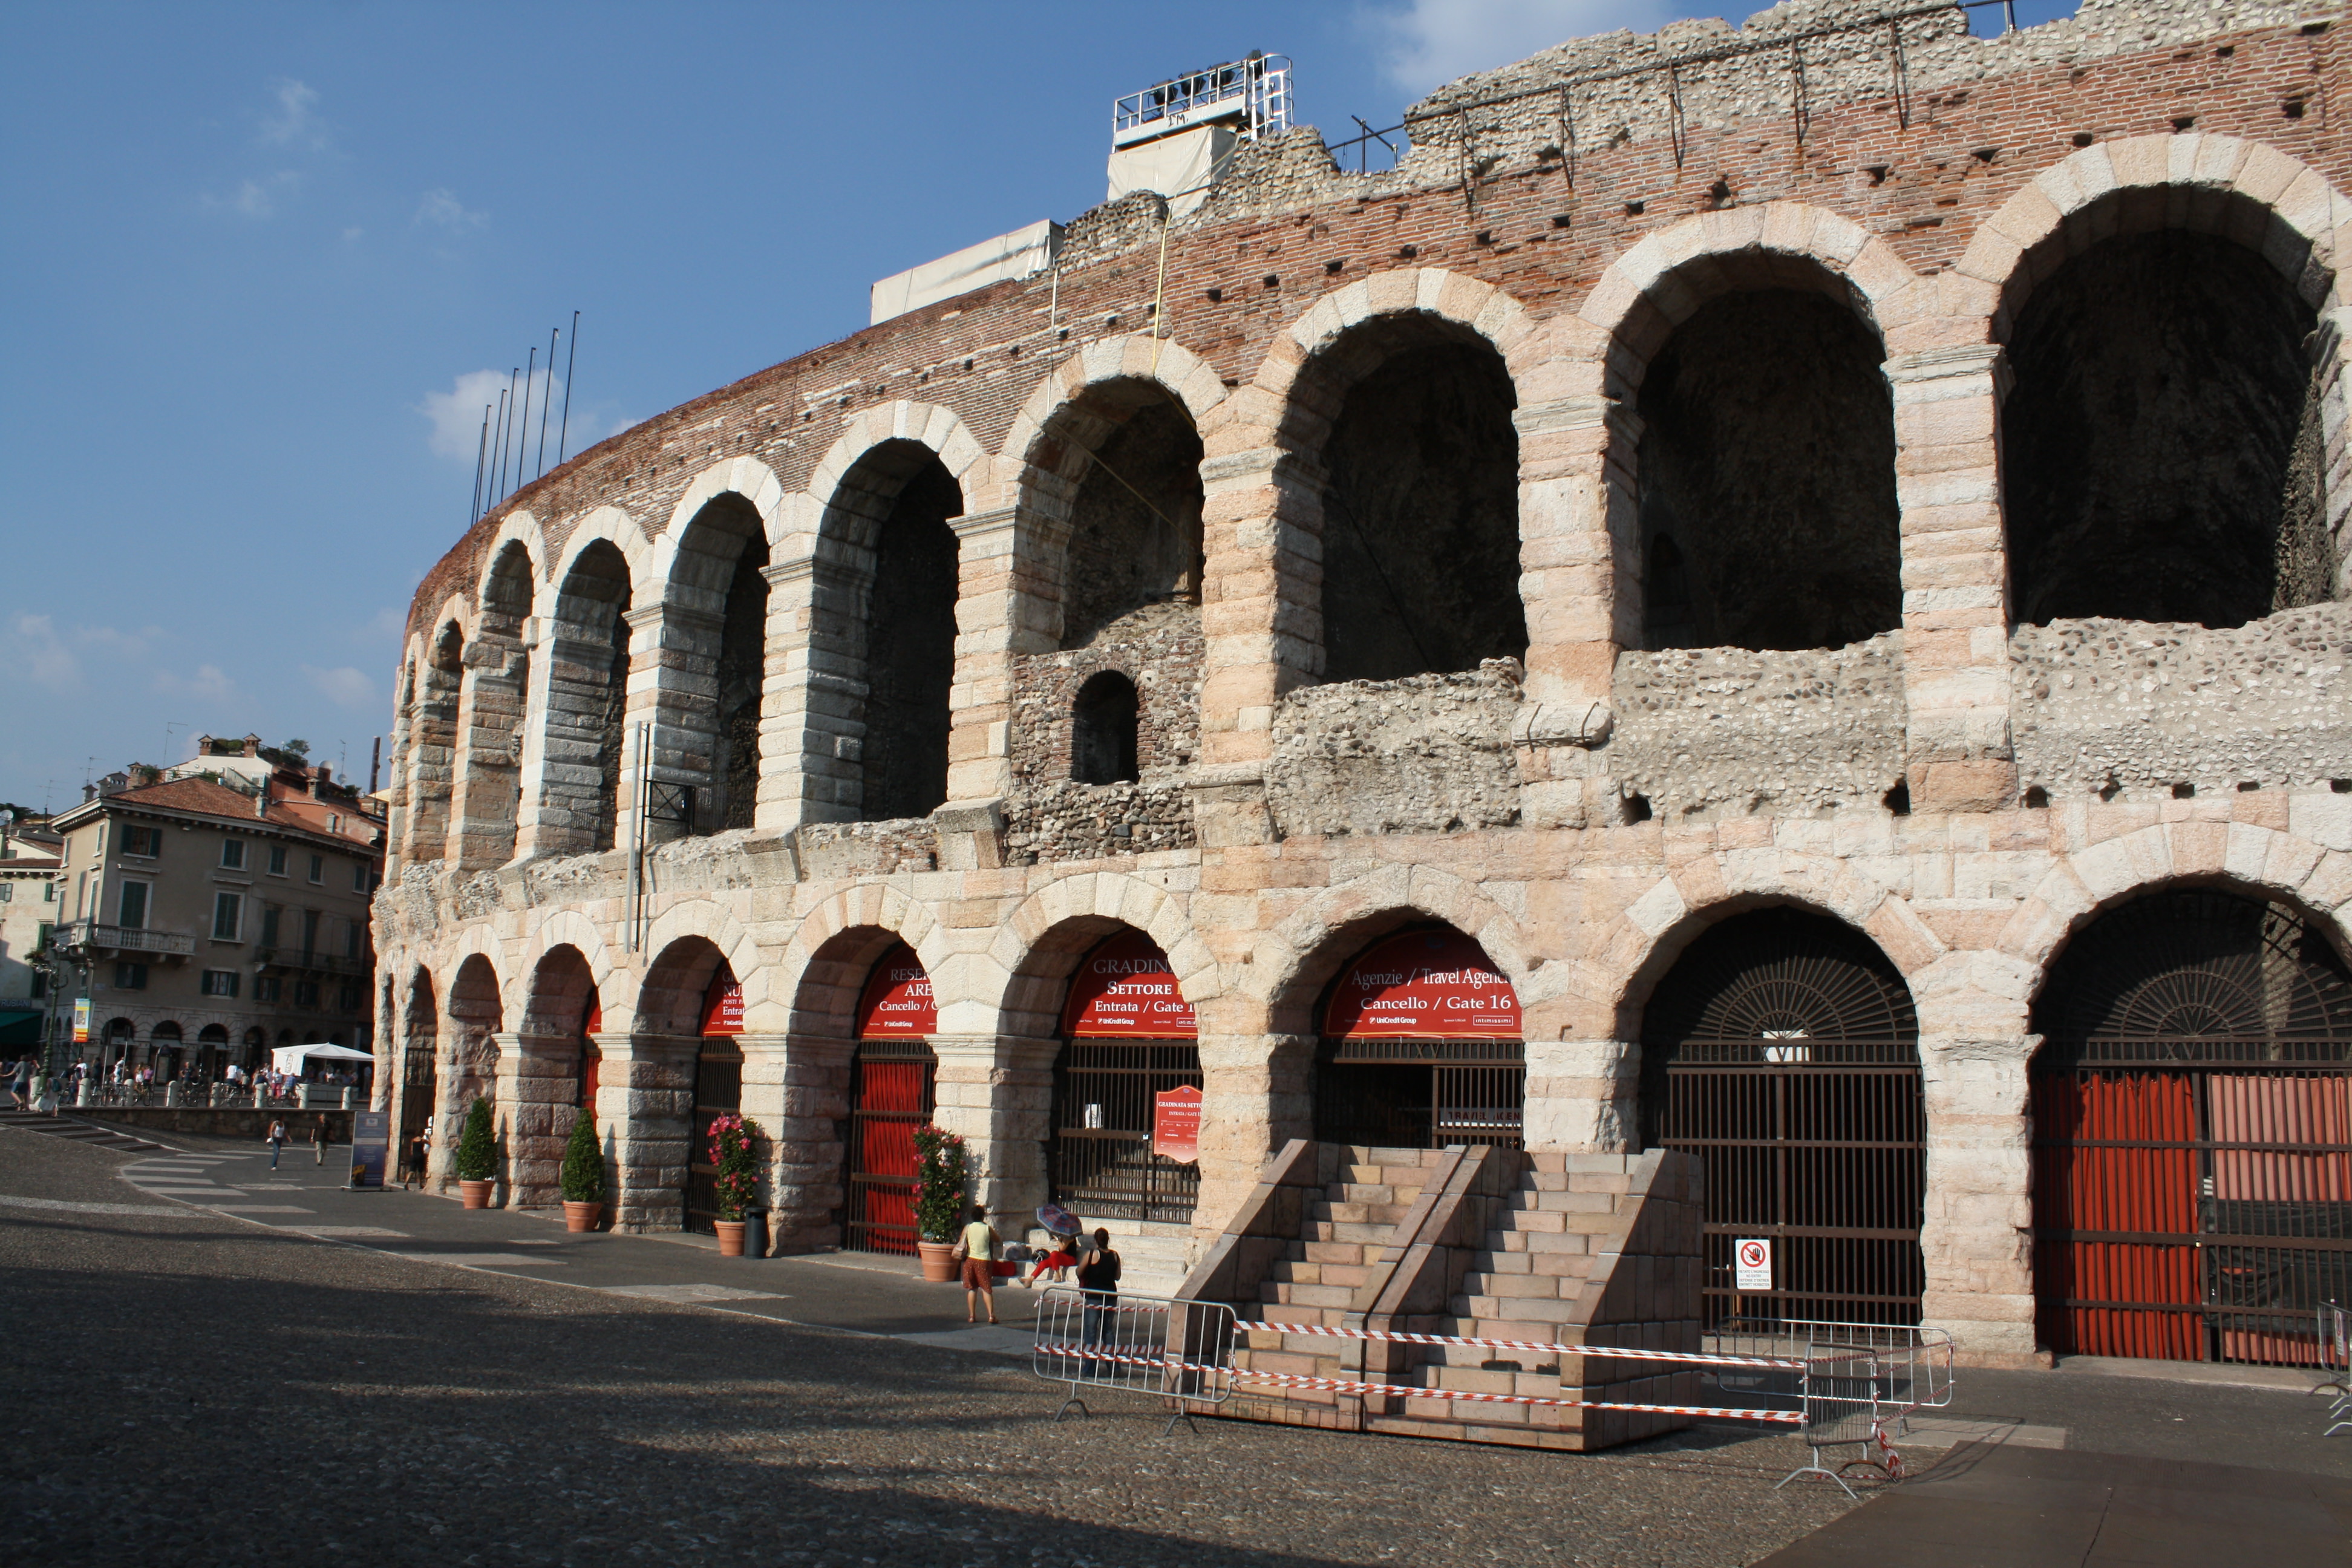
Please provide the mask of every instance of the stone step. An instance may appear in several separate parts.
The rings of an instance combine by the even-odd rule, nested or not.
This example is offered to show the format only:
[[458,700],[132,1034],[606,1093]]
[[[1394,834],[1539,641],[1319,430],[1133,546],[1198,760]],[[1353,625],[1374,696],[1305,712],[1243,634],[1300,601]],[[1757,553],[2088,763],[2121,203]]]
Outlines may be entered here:
[[1351,1288],[1335,1285],[1268,1280],[1260,1285],[1261,1302],[1281,1305],[1297,1305],[1323,1309],[1346,1310],[1352,1300],[1354,1293]]

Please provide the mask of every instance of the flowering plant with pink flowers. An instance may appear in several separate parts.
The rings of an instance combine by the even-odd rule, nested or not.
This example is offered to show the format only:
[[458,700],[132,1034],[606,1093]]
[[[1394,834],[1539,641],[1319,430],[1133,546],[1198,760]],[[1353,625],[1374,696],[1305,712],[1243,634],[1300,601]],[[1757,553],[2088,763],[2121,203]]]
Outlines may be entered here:
[[969,1178],[969,1154],[963,1138],[928,1122],[912,1134],[918,1156],[915,1214],[919,1239],[942,1244],[952,1238],[963,1211]]
[[758,1188],[756,1142],[764,1135],[757,1123],[730,1112],[714,1118],[709,1128],[709,1159],[717,1171],[713,1181],[719,1217],[730,1222],[742,1221],[745,1212],[756,1203]]

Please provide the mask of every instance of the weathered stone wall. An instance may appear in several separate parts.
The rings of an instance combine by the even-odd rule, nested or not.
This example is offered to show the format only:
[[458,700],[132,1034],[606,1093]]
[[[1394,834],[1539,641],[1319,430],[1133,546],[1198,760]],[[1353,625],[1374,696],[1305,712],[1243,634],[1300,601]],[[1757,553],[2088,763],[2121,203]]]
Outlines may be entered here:
[[1511,740],[1512,722],[1520,700],[1515,663],[1497,660],[1474,674],[1426,675],[1389,681],[1352,681],[1304,689],[1285,698],[1274,718],[1274,754],[1266,766],[1267,798],[1276,822],[1284,836],[1451,833],[1510,825],[1519,819],[1518,774]]
[[1716,648],[1625,653],[1618,661],[1614,681],[1614,727],[1602,756],[1609,778],[1622,797],[1640,797],[1660,816],[1776,813],[1808,814],[1858,806],[1877,809],[1887,792],[1904,781],[1904,686],[1900,634],[1889,634],[1831,651],[1780,652]]
[[2021,786],[2044,790],[2052,800],[2089,795],[2157,800],[2185,787],[2200,795],[2242,790],[2324,787],[2352,773],[2352,605],[2333,604],[2282,612],[2232,629],[2095,619],[2021,627],[2011,640],[2015,739]]

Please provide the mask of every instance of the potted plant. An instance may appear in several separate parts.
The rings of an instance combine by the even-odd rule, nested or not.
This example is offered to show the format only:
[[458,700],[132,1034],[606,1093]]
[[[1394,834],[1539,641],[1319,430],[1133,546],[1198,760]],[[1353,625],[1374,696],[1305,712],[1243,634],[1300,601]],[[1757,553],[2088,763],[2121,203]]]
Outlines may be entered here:
[[497,1152],[490,1108],[486,1099],[476,1097],[467,1113],[456,1158],[456,1168],[464,1208],[478,1209],[488,1206],[496,1168]]
[[918,1161],[915,1215],[923,1279],[937,1282],[954,1280],[958,1272],[953,1258],[953,1239],[965,1207],[970,1172],[968,1151],[963,1139],[935,1125],[926,1124],[914,1132]]
[[745,1212],[756,1204],[758,1188],[756,1142],[763,1134],[757,1124],[731,1112],[716,1117],[709,1126],[709,1161],[715,1168],[714,1189],[719,1217],[715,1224],[721,1257],[744,1256]]
[[565,1150],[561,1174],[562,1194],[567,1231],[574,1233],[593,1232],[599,1223],[604,1196],[604,1166],[593,1117],[583,1109],[577,1116]]

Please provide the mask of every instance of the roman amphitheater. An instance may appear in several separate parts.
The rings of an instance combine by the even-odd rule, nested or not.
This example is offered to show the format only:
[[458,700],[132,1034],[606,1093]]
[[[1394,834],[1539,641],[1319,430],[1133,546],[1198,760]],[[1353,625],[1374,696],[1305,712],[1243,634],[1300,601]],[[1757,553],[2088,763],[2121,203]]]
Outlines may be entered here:
[[[1342,1310],[1444,1183],[1485,1184],[1492,1222],[1424,1320],[1566,1325],[1577,1282],[1648,1244],[1576,1221],[1635,1199],[1690,1212],[1633,1318],[1927,1321],[1988,1365],[2067,1352],[2292,1363],[2317,1300],[2352,1289],[2352,593],[2344,252],[2352,246],[2341,13],[2267,0],[2093,0],[2050,26],[1974,37],[1960,9],[1800,0],[1749,18],[1575,40],[1420,101],[1392,170],[1274,116],[1227,132],[1202,189],[1136,189],[1051,230],[1030,264],[746,377],[585,451],[490,510],[418,587],[398,681],[391,866],[376,907],[383,1102],[404,1130],[488,1097],[500,1126],[499,1202],[550,1206],[573,1119],[596,1119],[623,1228],[709,1227],[698,1127],[733,1108],[761,1124],[771,1245],[910,1251],[908,1131],[928,1118],[968,1139],[989,1204],[1017,1215],[1052,1199],[1125,1236],[1132,1279]],[[1734,1278],[1742,1239],[1770,1242],[1769,1279]],[[1197,1143],[1164,1121],[1188,1085],[1201,1091]]]

